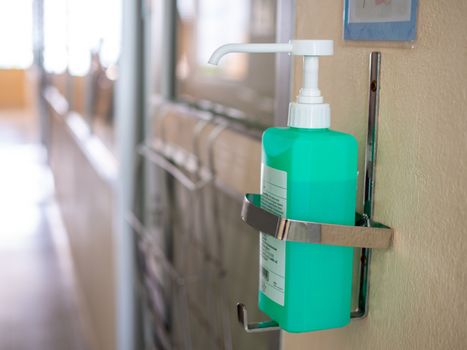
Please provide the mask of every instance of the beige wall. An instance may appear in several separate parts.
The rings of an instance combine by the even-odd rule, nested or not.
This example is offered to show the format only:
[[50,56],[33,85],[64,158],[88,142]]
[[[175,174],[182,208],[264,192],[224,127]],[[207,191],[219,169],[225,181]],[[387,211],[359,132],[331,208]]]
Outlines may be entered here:
[[[366,320],[354,321],[344,329],[300,335],[283,334],[283,349],[467,349],[467,73],[467,1],[419,0],[418,37],[413,48],[397,48],[369,43],[362,45],[349,44],[342,40],[342,1],[297,0],[297,38],[319,38],[335,40],[335,57],[322,59],[320,86],[332,108],[333,128],[354,134],[360,140],[360,172],[363,164],[367,109],[368,54],[373,50],[382,51],[382,71],[379,142],[376,194],[376,219],[393,227],[396,231],[393,247],[386,251],[375,251],[371,271],[370,314]],[[301,78],[296,74],[295,88]]]

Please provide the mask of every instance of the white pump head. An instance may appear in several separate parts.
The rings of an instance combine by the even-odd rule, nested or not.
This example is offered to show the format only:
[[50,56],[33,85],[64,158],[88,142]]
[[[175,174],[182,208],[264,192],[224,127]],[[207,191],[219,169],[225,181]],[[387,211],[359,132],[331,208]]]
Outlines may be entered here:
[[319,67],[318,56],[326,56],[333,55],[333,40],[293,40],[288,43],[260,44],[229,44],[221,46],[214,52],[208,62],[217,65],[220,59],[226,54],[234,52],[257,53],[288,53],[292,55],[299,55],[304,56],[303,65],[303,87],[301,88],[297,97],[297,102],[290,102],[289,109],[288,125],[292,127],[307,128],[326,128],[330,127],[330,106],[324,103],[318,85],[318,71]]

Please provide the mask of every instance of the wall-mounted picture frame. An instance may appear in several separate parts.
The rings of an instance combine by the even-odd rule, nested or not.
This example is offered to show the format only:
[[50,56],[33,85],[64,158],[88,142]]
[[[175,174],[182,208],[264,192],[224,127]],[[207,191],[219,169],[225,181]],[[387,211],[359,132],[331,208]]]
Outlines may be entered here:
[[414,41],[416,38],[416,24],[417,18],[418,0],[344,0],[344,28],[343,32],[344,40],[367,41]]

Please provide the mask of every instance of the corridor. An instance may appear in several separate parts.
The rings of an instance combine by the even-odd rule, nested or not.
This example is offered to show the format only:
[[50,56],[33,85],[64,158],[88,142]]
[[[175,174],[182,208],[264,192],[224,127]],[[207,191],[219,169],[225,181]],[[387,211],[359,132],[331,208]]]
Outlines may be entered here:
[[0,350],[60,350],[64,349],[77,350],[84,350],[88,349],[78,311],[77,297],[66,239],[54,199],[52,179],[44,158],[45,154],[37,142],[36,127],[37,120],[31,112],[18,110],[2,110],[0,114],[0,279]]

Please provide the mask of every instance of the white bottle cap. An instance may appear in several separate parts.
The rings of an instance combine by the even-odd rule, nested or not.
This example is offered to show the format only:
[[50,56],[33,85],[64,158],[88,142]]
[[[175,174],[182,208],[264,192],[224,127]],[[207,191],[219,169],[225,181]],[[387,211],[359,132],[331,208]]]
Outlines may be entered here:
[[297,97],[297,102],[291,102],[289,108],[288,125],[292,127],[303,128],[330,128],[330,105],[325,103],[318,87],[318,73],[319,65],[318,56],[326,56],[333,55],[333,40],[293,40],[286,44],[277,43],[275,44],[229,44],[221,46],[214,52],[209,60],[210,64],[218,64],[221,57],[230,52],[268,53],[277,53],[284,52],[293,55],[299,55],[304,56],[303,65],[303,81],[302,86]]

